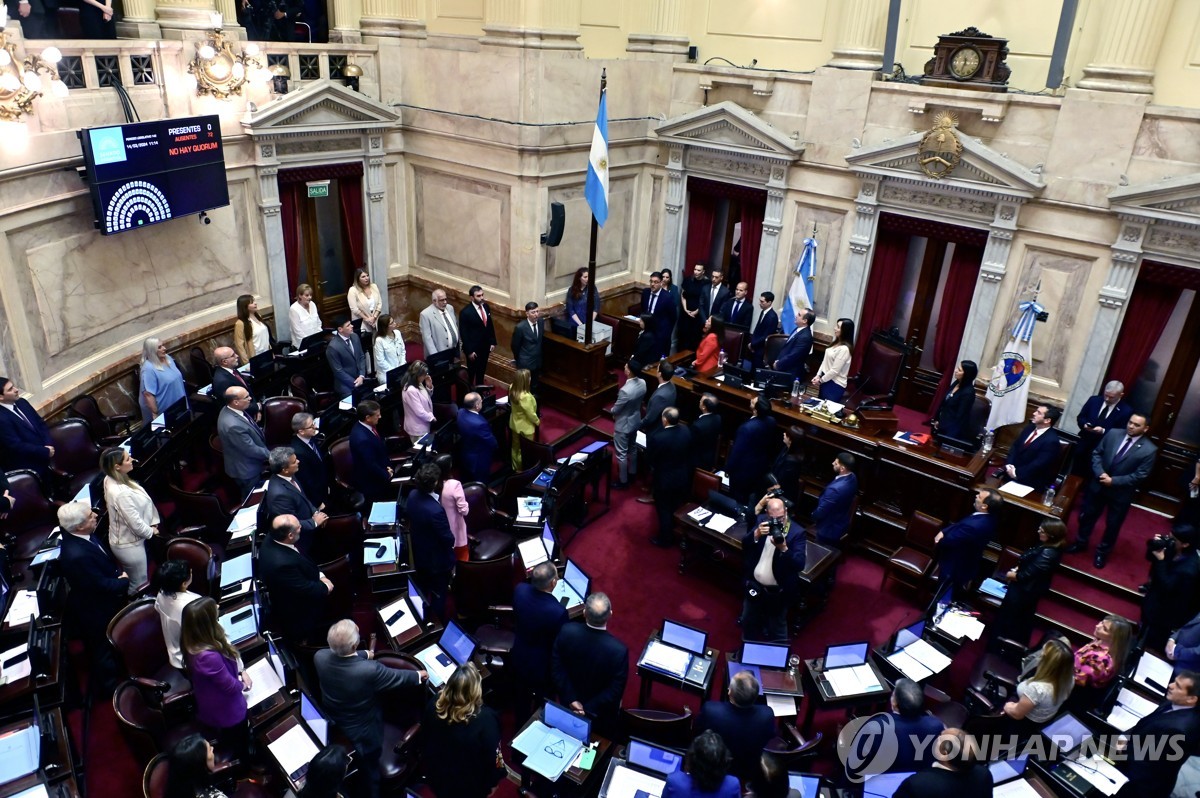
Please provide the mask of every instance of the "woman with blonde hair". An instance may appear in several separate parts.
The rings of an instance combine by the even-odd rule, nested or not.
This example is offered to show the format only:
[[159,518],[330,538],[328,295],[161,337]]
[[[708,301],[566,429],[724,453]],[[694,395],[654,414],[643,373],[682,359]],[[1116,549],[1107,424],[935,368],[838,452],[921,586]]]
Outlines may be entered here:
[[1042,724],[1052,719],[1069,696],[1074,684],[1074,659],[1069,646],[1062,639],[1051,639],[1044,644],[1035,670],[1032,675],[1016,684],[1017,700],[1004,704],[1003,713],[1017,722],[1024,720],[1034,724]]
[[355,332],[361,335],[375,332],[377,323],[382,309],[382,301],[380,291],[377,285],[372,282],[369,272],[365,269],[360,268],[355,270],[354,281],[347,294],[347,299]]
[[210,597],[203,597],[185,605],[181,618],[181,647],[195,696],[196,720],[216,733],[220,741],[231,746],[240,753],[248,751],[249,729],[247,723],[247,702],[243,691],[252,688],[251,679],[244,671],[238,651],[230,643],[218,619],[217,603]]
[[435,418],[432,405],[433,383],[427,366],[423,360],[416,360],[410,365],[402,381],[402,401],[404,414],[403,427],[413,443],[430,432],[431,425]]
[[253,295],[245,294],[238,297],[236,305],[236,318],[233,328],[233,346],[239,357],[240,362],[243,366],[254,356],[270,350],[273,344],[273,337],[270,329],[259,315],[258,307]]
[[500,729],[498,717],[493,710],[483,705],[481,676],[473,663],[468,663],[456,669],[435,701],[427,705],[421,728],[425,739],[423,751],[424,767],[428,781],[436,795],[460,798],[483,798],[489,794],[505,773],[500,747]]
[[390,314],[383,314],[378,318],[377,331],[373,346],[374,364],[377,378],[382,384],[388,372],[405,364],[406,360],[405,343],[399,330]]
[[1074,680],[1077,687],[1097,688],[1106,687],[1122,671],[1132,644],[1133,624],[1120,615],[1108,614],[1094,628],[1093,639],[1075,651],[1073,664]]
[[522,471],[520,443],[522,437],[532,440],[540,423],[536,397],[530,392],[531,372],[526,369],[518,369],[514,375],[513,381],[509,388],[510,414],[510,429],[512,433],[512,464],[514,471]]
[[159,338],[151,337],[144,340],[140,374],[139,405],[141,409],[143,423],[150,423],[152,419],[187,394],[183,376],[173,358],[167,354],[167,347]]
[[292,346],[298,349],[306,337],[320,333],[323,329],[316,304],[313,300],[313,289],[311,285],[305,283],[298,286],[296,290],[296,299],[289,309],[289,321]]
[[110,521],[108,537],[113,556],[129,576],[129,589],[131,596],[147,580],[148,568],[145,541],[159,533],[160,517],[153,501],[144,488],[129,476],[134,464],[129,453],[124,448],[114,447],[101,452],[100,467],[104,473],[103,488]]

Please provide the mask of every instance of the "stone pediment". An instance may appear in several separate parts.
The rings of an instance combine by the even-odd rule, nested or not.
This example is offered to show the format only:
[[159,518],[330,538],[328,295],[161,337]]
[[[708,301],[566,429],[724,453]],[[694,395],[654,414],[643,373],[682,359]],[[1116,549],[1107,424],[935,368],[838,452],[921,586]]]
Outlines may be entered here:
[[1108,195],[1112,209],[1122,214],[1149,220],[1168,222],[1179,225],[1200,226],[1200,174],[1191,174],[1178,177],[1166,178],[1157,182],[1117,188]]
[[247,133],[256,138],[275,138],[318,134],[327,135],[341,131],[350,132],[392,128],[398,124],[399,114],[392,108],[376,101],[337,82],[321,80],[309,84],[249,114],[242,122]]
[[898,139],[852,151],[846,158],[851,170],[859,175],[898,179],[937,188],[966,190],[1026,199],[1039,195],[1045,185],[1039,174],[976,140],[957,131],[958,138],[963,145],[961,160],[951,173],[940,179],[931,178],[922,170],[918,160],[919,146],[929,131],[918,131]]
[[783,134],[776,128],[734,102],[724,101],[715,105],[702,108],[666,121],[654,129],[659,139],[665,142],[709,149],[728,154],[734,153],[794,162],[803,153],[804,145]]

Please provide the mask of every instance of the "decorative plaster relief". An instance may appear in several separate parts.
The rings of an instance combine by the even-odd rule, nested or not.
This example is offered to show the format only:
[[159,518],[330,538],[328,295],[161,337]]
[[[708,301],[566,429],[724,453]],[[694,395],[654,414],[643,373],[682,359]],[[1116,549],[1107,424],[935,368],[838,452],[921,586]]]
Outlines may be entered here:
[[280,156],[342,151],[349,151],[360,152],[362,143],[359,138],[338,138],[334,139],[316,138],[307,138],[303,139],[279,141],[277,148]]
[[696,149],[689,149],[687,156],[687,165],[690,170],[712,174],[731,176],[743,178],[750,178],[758,182],[765,182],[771,175],[771,165],[763,161],[747,159]]
[[1159,223],[1152,227],[1145,249],[1151,252],[1160,252],[1183,255],[1195,260],[1200,256],[1200,232],[1188,230]]
[[772,290],[776,293],[778,307],[782,307],[782,300],[791,284],[795,266],[803,250],[805,238],[812,234],[814,221],[817,229],[816,237],[818,242],[816,277],[813,283],[814,301],[818,315],[829,318],[835,277],[839,270],[838,255],[840,251],[846,217],[845,213],[810,206],[796,202],[794,206],[792,228],[795,232],[786,261],[787,269],[778,269],[776,284]]
[[512,219],[510,186],[487,182],[419,167],[414,169],[417,259],[418,264],[432,267],[461,278],[467,283],[484,282],[506,293],[510,284],[510,246]]
[[880,190],[880,200],[885,203],[943,211],[949,214],[972,216],[990,221],[994,217],[995,203],[977,199],[972,199],[956,194],[929,192],[914,186],[885,182]]

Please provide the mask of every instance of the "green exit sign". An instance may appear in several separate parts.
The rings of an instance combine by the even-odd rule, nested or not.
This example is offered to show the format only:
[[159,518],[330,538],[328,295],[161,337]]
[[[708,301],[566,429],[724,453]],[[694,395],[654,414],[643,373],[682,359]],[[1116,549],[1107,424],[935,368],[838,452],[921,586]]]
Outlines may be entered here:
[[307,196],[310,198],[323,198],[329,196],[329,181],[323,181],[319,182],[313,182],[307,183]]

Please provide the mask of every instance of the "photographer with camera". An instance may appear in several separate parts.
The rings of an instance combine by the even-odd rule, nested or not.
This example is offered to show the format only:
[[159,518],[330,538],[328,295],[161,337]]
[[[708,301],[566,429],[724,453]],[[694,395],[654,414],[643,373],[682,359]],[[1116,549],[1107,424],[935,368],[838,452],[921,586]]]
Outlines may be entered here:
[[1181,628],[1200,611],[1200,564],[1195,547],[1197,536],[1195,528],[1186,524],[1177,524],[1169,535],[1158,535],[1147,542],[1147,559],[1150,563],[1150,575],[1142,605],[1142,630],[1140,643],[1142,647],[1163,651],[1172,630]]
[[788,504],[778,489],[773,489],[761,498],[755,507],[755,513],[742,542],[746,583],[746,591],[741,619],[743,639],[757,641],[779,641],[787,639],[787,611],[800,589],[800,578],[806,563],[806,541],[803,528],[788,516]]

